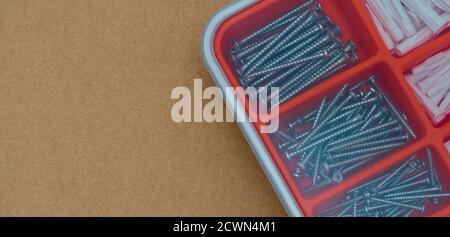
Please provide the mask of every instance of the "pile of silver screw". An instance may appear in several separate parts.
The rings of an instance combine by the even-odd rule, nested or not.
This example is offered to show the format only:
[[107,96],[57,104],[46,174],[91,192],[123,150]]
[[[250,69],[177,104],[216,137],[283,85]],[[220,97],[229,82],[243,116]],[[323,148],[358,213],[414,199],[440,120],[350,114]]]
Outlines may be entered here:
[[351,174],[373,161],[387,155],[405,145],[412,139],[416,139],[416,135],[406,121],[406,116],[397,110],[389,99],[380,88],[375,77],[371,76],[368,80],[364,80],[350,88],[348,84],[344,85],[333,99],[323,98],[318,108],[304,116],[297,119],[288,124],[288,131],[279,130],[275,135],[279,141],[278,146],[289,161],[296,160],[297,168],[292,176],[301,179],[309,176],[312,181],[311,186],[304,188],[306,193],[311,192],[330,185],[340,183]]
[[340,40],[340,29],[326,15],[322,10],[320,4],[315,0],[308,0],[303,4],[253,33],[236,43],[231,53],[241,85],[245,88],[249,87],[260,88],[269,88],[278,87],[280,92],[277,100],[268,99],[268,103],[272,109],[311,87],[335,74],[358,61],[355,44],[350,41],[345,47]]
[[441,184],[433,166],[433,159],[431,151],[427,147],[427,162],[420,161],[414,156],[410,158],[404,163],[390,171],[390,172],[347,191],[341,203],[326,209],[319,214],[323,216],[350,217],[408,217],[412,215],[419,215],[425,211],[427,201],[435,205],[440,203],[440,199],[450,197],[450,193],[443,193]]

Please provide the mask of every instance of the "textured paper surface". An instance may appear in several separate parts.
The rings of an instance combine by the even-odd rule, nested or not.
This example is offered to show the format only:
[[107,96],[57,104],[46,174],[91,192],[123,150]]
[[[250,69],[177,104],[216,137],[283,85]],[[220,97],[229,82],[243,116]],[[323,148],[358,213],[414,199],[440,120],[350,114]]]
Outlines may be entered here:
[[0,215],[27,216],[73,216],[152,216],[156,215],[173,216],[284,216],[284,211],[236,124],[174,124],[170,118],[170,110],[173,103],[170,99],[171,90],[176,86],[193,87],[193,78],[204,78],[204,86],[213,86],[212,82],[203,64],[200,52],[200,41],[203,28],[214,12],[227,4],[229,0],[119,0],[115,1],[41,0],[0,0]]

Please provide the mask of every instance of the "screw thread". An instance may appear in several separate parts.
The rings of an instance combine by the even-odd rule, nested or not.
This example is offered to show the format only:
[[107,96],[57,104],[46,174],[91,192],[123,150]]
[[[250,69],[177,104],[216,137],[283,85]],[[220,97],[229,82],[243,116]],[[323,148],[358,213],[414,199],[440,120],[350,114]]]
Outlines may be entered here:
[[389,194],[384,195],[385,198],[387,198],[399,196],[405,196],[410,195],[423,194],[421,195],[428,194],[434,194],[434,192],[439,191],[440,191],[440,187],[430,187],[432,188],[428,188],[411,191],[400,192]]
[[282,94],[282,97],[279,102],[276,106],[272,106],[272,109],[281,104],[294,97],[294,96],[313,84],[314,83],[324,78],[341,70],[347,66],[347,65],[343,64],[343,58],[339,58],[339,59],[330,60],[327,64],[323,66],[307,80],[302,81],[298,80],[297,81],[294,85],[292,90],[288,93],[284,94]]
[[426,169],[425,171],[423,171],[403,181],[397,184],[397,185],[401,185],[399,186],[410,183],[411,182],[416,179],[426,175],[429,173]]
[[[292,49],[282,54],[281,55],[270,60],[263,66],[263,68],[267,68],[272,67],[283,62],[284,61],[290,61],[295,60],[309,54],[305,53],[309,49],[310,54],[311,53],[317,51],[322,42],[327,42],[330,40],[328,36],[324,37],[325,38],[320,38],[320,34],[307,39],[303,41],[298,45]],[[292,57],[294,58],[289,58]]]
[[[296,34],[302,30],[314,19],[310,12],[306,12],[301,15],[293,22],[270,43],[248,63],[242,67],[246,75],[250,74],[264,63],[271,57],[287,42],[291,40]],[[291,31],[294,27],[298,27],[292,31]],[[304,20],[306,20],[302,23],[299,23]],[[304,19],[308,16],[307,20]]]
[[[334,129],[328,132],[331,133],[331,134],[324,136],[321,138],[319,138],[310,144],[296,151],[297,152],[302,152],[310,149],[314,147],[332,139],[343,134],[356,128],[361,125],[362,121],[357,122],[357,119],[356,119],[349,121],[347,125],[346,123],[346,126],[342,126],[342,128],[338,129]],[[349,124],[353,124],[349,126],[348,127]]]
[[385,129],[398,125],[398,122],[394,120],[374,127],[370,129],[357,133],[356,133],[352,135],[335,141],[329,144],[329,146],[333,146],[339,144],[341,144],[347,142],[369,135],[373,134],[375,132],[382,131]]
[[265,39],[254,43],[242,49],[236,53],[235,58],[237,58],[239,59],[246,56],[250,55],[256,51],[257,50],[268,44],[268,43],[276,37],[276,35],[272,35]]
[[416,156],[411,156],[413,157],[409,158],[407,162],[405,162],[399,167],[395,170],[387,177],[380,183],[376,186],[377,191],[378,190],[382,189],[385,185],[387,185],[389,181],[393,178],[401,171],[407,166],[409,165],[411,161],[416,159]]
[[382,150],[376,152],[362,155],[358,157],[346,160],[345,160],[331,164],[328,164],[326,165],[328,170],[331,169],[349,164],[355,163],[361,161],[361,160],[365,160],[370,158],[372,159],[379,155],[386,153],[386,150]]
[[243,45],[261,35],[276,29],[291,22],[296,19],[293,16],[297,14],[305,11],[310,9],[312,7],[317,4],[316,0],[308,0],[308,1],[289,12],[281,17],[255,32],[241,40],[239,44]]
[[414,132],[410,126],[409,126],[405,120],[405,119],[399,112],[388,98],[382,91],[376,81],[375,77],[372,77],[369,81],[378,91],[378,92],[382,97],[385,102],[389,108],[407,131],[409,135],[415,139],[417,139],[417,138]]
[[389,200],[404,200],[421,199],[425,199],[441,197],[450,197],[450,193],[440,193],[438,194],[432,194],[418,195],[400,196],[394,197],[390,197]]
[[386,144],[392,143],[405,142],[406,144],[408,137],[407,135],[402,135],[402,136],[387,138],[385,139],[377,140],[363,144],[354,145],[350,147],[348,146],[342,149],[333,149],[330,151],[341,151],[355,150],[373,147]]
[[369,136],[364,136],[352,140],[347,143],[343,143],[339,145],[335,146],[331,145],[328,147],[332,146],[328,150],[329,152],[334,151],[335,151],[360,144],[364,144],[364,143],[372,141],[376,139],[382,138],[392,134],[395,133],[399,132],[401,129],[397,126],[384,131],[381,131],[377,133],[375,133]]
[[364,149],[348,152],[337,154],[336,154],[332,156],[333,160],[347,157],[356,155],[360,155],[374,152],[381,151],[387,151],[385,152],[392,150],[393,148],[397,148],[402,146],[406,144],[405,142],[400,142],[398,143],[393,143],[385,145],[375,146],[377,147],[371,147]]
[[326,60],[328,56],[328,52],[322,52],[315,55],[310,56],[294,61],[293,61],[283,64],[269,68],[256,72],[247,76],[246,79],[253,78],[270,73],[277,72],[284,69],[289,68],[293,66],[301,66],[305,64],[306,63],[317,60]]

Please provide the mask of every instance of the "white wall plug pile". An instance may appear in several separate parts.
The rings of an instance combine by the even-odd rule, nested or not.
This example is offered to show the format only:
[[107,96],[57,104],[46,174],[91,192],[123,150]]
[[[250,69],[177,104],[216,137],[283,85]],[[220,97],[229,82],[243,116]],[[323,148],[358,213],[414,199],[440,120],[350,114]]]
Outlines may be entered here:
[[365,4],[372,18],[386,45],[392,53],[398,56],[402,56],[408,53],[415,48],[426,42],[450,26],[450,0],[365,0]]
[[440,123],[450,112],[450,49],[437,54],[411,70],[411,74],[406,75],[406,79],[414,90],[429,114],[435,124]]

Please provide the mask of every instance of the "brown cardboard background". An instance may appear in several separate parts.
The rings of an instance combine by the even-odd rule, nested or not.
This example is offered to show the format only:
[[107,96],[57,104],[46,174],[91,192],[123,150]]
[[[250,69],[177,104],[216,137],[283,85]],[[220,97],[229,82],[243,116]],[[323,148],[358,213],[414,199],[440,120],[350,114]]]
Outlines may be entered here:
[[213,86],[212,82],[203,64],[200,52],[200,40],[204,25],[213,13],[227,4],[230,0],[85,0],[0,0],[0,216],[106,215],[145,216],[159,215],[230,216],[286,215],[236,124],[174,124],[170,118],[170,91],[176,86],[193,87],[193,78],[204,78],[204,86]]

